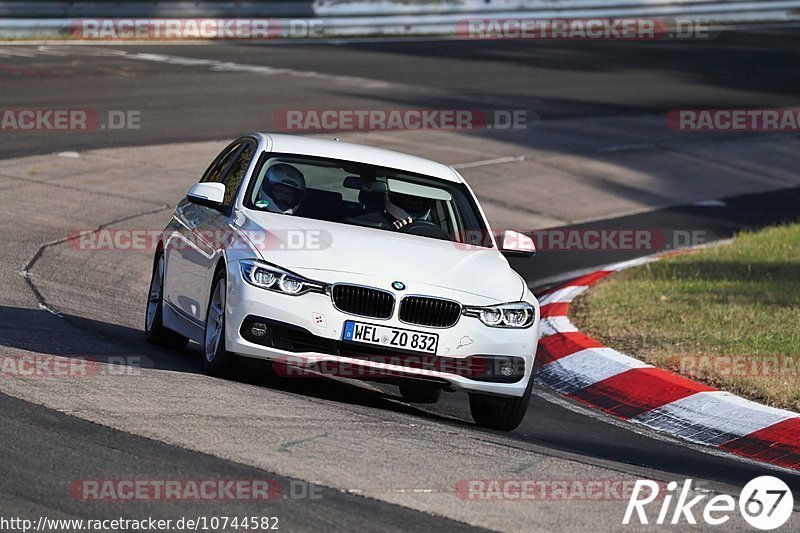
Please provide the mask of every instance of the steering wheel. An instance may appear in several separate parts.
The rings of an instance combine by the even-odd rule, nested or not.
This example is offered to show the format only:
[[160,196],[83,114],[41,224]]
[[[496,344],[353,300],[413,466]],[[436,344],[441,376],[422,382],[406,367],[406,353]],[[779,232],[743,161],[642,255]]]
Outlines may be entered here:
[[418,219],[398,229],[398,231],[409,234],[445,240],[450,240],[450,235],[437,224],[433,222],[425,220]]

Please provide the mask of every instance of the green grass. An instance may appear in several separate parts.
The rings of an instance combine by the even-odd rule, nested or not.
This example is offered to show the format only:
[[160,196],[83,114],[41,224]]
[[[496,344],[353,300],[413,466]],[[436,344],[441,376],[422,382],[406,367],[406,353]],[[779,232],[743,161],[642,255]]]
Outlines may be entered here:
[[[620,273],[595,286],[576,301],[570,316],[580,329],[609,346],[656,365],[684,373],[720,388],[780,407],[800,410],[800,223],[738,235],[732,244],[719,246],[669,258]],[[753,372],[727,372],[725,365],[718,369],[702,361],[730,361],[717,356],[735,356],[751,365],[778,360],[783,367],[780,371],[762,371],[760,375],[747,375]],[[703,356],[698,367],[690,372],[691,362]]]

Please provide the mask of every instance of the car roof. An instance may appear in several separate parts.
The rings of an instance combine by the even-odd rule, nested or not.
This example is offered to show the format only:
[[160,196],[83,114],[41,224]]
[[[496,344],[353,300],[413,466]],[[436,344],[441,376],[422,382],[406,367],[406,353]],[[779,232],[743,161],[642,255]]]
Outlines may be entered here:
[[450,166],[426,159],[399,152],[363,145],[314,137],[282,134],[260,133],[267,142],[267,151],[278,153],[305,155],[337,159],[381,166],[433,177],[453,182],[461,182],[460,176]]

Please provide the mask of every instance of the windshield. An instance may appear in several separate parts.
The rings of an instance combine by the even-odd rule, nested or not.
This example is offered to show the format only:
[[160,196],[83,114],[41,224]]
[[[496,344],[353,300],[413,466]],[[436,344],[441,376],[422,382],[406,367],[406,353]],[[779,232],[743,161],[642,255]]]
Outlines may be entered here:
[[483,219],[468,189],[462,184],[377,166],[332,159],[292,155],[275,155],[262,163],[249,184],[244,205],[251,209],[389,231],[396,231],[424,237],[487,247],[493,246]]

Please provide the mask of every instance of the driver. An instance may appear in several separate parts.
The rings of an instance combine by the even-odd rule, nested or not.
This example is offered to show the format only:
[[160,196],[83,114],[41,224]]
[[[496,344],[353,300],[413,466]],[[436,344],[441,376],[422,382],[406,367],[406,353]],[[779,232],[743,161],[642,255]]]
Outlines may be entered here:
[[432,205],[431,199],[418,196],[397,193],[387,192],[384,198],[385,211],[396,220],[391,223],[395,229],[399,229],[415,221],[420,220],[427,221],[430,217]]
[[291,165],[283,163],[270,166],[263,181],[255,203],[256,207],[265,208],[272,212],[287,214],[294,214],[305,196],[306,185],[304,176],[298,169]]

